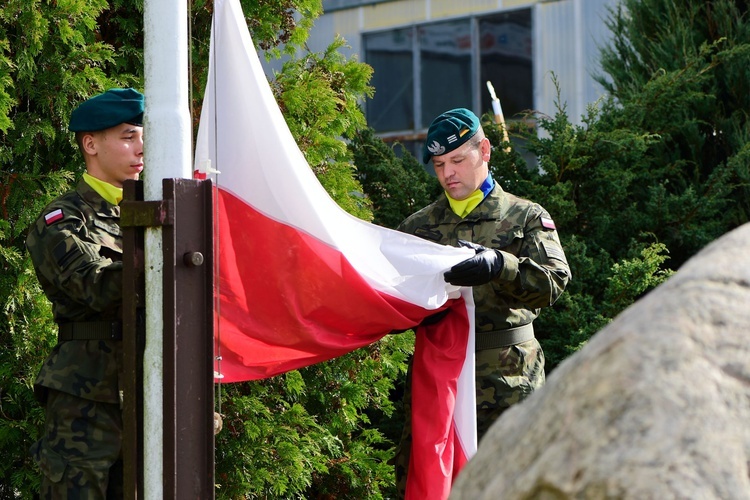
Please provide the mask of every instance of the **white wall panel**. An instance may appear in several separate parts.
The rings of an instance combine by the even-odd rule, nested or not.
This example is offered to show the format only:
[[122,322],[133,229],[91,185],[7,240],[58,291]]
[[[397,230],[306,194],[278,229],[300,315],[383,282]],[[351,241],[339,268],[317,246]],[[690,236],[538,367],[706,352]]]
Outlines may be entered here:
[[589,103],[595,102],[603,93],[602,87],[594,81],[593,75],[600,72],[598,61],[600,45],[608,40],[608,31],[604,23],[607,13],[606,6],[615,3],[615,0],[564,0],[555,2],[546,2],[536,5],[534,12],[535,46],[535,106],[537,110],[552,116],[556,111],[557,91],[552,79],[552,74],[556,75],[560,88],[560,103],[566,105],[569,117],[574,123],[579,123]]
[[322,51],[333,39],[336,34],[343,36],[351,47],[343,52],[349,57],[356,55],[363,61],[361,42],[362,33],[403,27],[428,21],[435,22],[444,19],[495,12],[525,6],[533,9],[534,108],[550,116],[555,113],[556,90],[552,80],[553,72],[559,81],[561,102],[565,104],[571,121],[579,123],[587,105],[597,100],[603,93],[601,86],[595,82],[592,75],[600,73],[598,61],[600,45],[608,40],[609,35],[604,22],[607,15],[607,6],[615,5],[618,0],[470,0],[463,2],[449,2],[455,8],[449,12],[440,8],[447,0],[395,0],[385,3],[371,3],[362,1],[359,6],[334,10],[317,20],[310,36],[309,45],[312,50]]

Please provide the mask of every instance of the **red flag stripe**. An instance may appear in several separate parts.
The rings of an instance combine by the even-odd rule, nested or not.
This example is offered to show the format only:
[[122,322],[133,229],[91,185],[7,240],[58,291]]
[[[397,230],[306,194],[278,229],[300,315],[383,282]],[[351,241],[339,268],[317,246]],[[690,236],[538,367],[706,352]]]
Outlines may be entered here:
[[420,326],[417,333],[412,376],[412,447],[410,459],[406,495],[407,500],[447,498],[454,480],[467,459],[458,438],[454,415],[458,391],[458,380],[465,361],[470,320],[465,307],[453,307],[441,322],[427,326]]
[[221,316],[219,320],[223,361],[222,372],[225,382],[260,379],[338,356],[376,341],[391,330],[412,328],[427,315],[434,312],[382,293],[367,284],[340,252],[292,226],[287,225],[266,217],[235,196],[219,189],[220,298]]

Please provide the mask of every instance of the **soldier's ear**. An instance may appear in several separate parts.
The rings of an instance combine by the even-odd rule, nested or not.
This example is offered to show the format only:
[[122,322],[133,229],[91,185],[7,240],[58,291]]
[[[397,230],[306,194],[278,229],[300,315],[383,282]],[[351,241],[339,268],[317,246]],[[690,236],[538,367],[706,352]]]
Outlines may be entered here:
[[484,137],[480,145],[480,150],[482,154],[482,158],[485,162],[489,161],[491,154],[491,150],[492,150],[490,142],[488,138]]
[[96,142],[94,133],[85,132],[81,135],[80,140],[80,145],[82,152],[88,155],[96,155]]

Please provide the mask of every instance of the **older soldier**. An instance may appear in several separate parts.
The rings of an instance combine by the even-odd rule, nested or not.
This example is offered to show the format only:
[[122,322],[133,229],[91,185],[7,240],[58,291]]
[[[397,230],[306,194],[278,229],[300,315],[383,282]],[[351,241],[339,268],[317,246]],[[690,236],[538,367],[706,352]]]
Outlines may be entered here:
[[[444,279],[453,285],[472,286],[476,309],[476,370],[478,435],[480,439],[505,409],[527,397],[544,383],[544,354],[534,335],[532,322],[540,314],[540,308],[552,305],[562,293],[572,276],[552,218],[540,205],[505,192],[489,174],[490,145],[475,114],[460,107],[441,114],[430,124],[423,152],[424,164],[432,159],[436,175],[446,195],[407,218],[397,229],[441,244],[470,247],[476,255],[446,271]],[[400,495],[404,495],[411,442],[409,384],[408,378],[405,402],[406,421],[403,436],[395,459],[397,483]]]
[[35,392],[46,409],[45,429],[41,440],[32,447],[31,452],[43,473],[41,498],[81,498],[89,499],[122,498],[121,432],[122,426],[120,379],[121,367],[122,240],[119,220],[123,181],[138,178],[143,168],[143,95],[132,89],[111,89],[80,104],[71,115],[69,130],[76,133],[76,139],[85,161],[86,171],[75,189],[59,197],[46,207],[30,231],[26,242],[41,285],[52,305],[54,318],[59,327],[59,341],[43,365],[35,383]]

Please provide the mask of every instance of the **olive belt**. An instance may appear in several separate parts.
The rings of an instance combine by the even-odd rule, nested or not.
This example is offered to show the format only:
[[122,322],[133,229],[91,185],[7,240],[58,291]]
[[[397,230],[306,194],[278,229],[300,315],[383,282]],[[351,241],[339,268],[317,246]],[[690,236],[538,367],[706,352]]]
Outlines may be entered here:
[[477,331],[475,343],[475,351],[483,350],[509,346],[519,344],[531,340],[535,338],[534,334],[533,323],[524,325],[504,330],[500,330],[483,333]]
[[86,322],[69,322],[59,324],[58,341],[83,340],[122,340],[122,322],[98,321],[88,321]]

